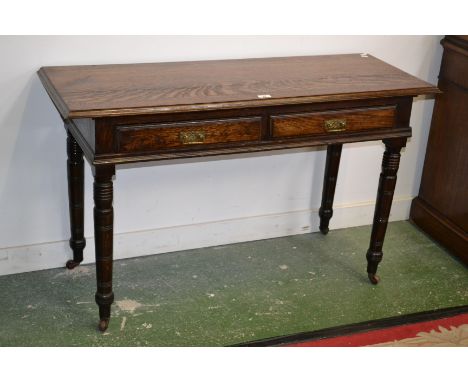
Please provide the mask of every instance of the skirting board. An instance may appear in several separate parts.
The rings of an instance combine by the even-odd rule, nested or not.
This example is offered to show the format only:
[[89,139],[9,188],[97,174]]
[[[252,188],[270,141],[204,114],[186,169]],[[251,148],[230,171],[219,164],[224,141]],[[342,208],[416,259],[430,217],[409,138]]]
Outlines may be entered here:
[[442,214],[421,198],[418,197],[413,200],[410,212],[410,220],[418,226],[429,235],[432,239],[436,240],[461,259],[464,263],[468,265],[468,234],[455,224],[447,217]]
[[[114,259],[122,259],[176,251],[258,240],[314,232],[318,231],[319,222],[318,209],[309,209],[282,213],[248,217],[149,230],[114,234]],[[0,275],[19,273],[53,268],[64,267],[66,261],[73,256],[69,246],[68,240],[55,242],[34,244],[26,246],[13,247],[0,249]],[[330,224],[330,229],[337,229],[371,224],[373,218],[375,201],[334,206],[334,214]],[[390,221],[408,220],[412,197],[395,198],[392,206]],[[84,253],[84,263],[94,263],[94,239],[89,236]]]

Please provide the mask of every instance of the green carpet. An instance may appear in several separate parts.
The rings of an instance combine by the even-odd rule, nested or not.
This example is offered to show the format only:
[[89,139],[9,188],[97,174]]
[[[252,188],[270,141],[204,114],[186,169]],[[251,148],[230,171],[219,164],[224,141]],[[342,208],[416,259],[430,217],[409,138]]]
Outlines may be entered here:
[[379,268],[380,284],[373,287],[367,279],[365,258],[370,232],[370,226],[331,231],[327,236],[315,233],[116,261],[114,267],[115,302],[108,331],[104,334],[97,331],[98,315],[94,301],[95,281],[94,266],[80,266],[74,270],[56,269],[0,277],[0,346],[220,346],[406,314],[468,304],[468,269],[407,221],[389,224],[384,251],[384,259]]

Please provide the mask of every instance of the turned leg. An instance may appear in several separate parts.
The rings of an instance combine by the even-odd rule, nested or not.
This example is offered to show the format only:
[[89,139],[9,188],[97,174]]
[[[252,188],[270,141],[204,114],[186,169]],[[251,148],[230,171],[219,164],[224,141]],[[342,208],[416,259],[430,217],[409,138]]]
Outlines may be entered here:
[[112,178],[115,173],[115,167],[111,165],[102,165],[94,167],[93,171],[94,175],[94,220],[95,242],[96,271],[97,283],[97,291],[95,295],[95,300],[99,307],[99,314],[100,318],[99,329],[104,332],[107,329],[110,318],[111,305],[114,299],[114,295],[112,289],[113,246],[113,187]]
[[337,178],[339,167],[342,148],[342,144],[327,145],[327,154],[325,171],[321,206],[319,210],[320,222],[320,230],[323,234],[327,234],[329,230],[329,222],[333,214],[333,202]]
[[383,140],[386,148],[383,156],[382,167],[379,183],[372,230],[369,249],[366,256],[368,264],[367,269],[369,280],[374,284],[379,283],[379,278],[376,274],[378,265],[382,259],[383,255],[382,249],[390,213],[400,160],[400,151],[406,144],[406,138],[395,138],[391,139]]
[[72,269],[81,263],[83,259],[83,253],[86,243],[84,236],[84,171],[83,152],[73,136],[67,130],[67,152],[68,158],[67,163],[68,183],[69,205],[70,227],[71,231],[70,246],[73,251],[73,260],[69,260],[66,264],[67,269]]

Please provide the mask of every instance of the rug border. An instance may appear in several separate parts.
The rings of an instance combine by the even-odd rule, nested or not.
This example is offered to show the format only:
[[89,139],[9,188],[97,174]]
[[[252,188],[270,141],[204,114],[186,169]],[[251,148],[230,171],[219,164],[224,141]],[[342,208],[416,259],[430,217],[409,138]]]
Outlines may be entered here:
[[468,304],[461,306],[444,308],[396,316],[380,319],[322,329],[314,331],[303,332],[282,336],[273,337],[236,344],[229,346],[236,347],[256,347],[277,346],[293,344],[308,341],[318,340],[337,337],[345,335],[361,333],[397,326],[439,319],[463,313],[468,313]]

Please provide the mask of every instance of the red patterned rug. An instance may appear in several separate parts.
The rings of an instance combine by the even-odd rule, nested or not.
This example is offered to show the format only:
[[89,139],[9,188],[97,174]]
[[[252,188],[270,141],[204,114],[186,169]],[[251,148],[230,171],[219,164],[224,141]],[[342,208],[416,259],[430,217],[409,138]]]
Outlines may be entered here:
[[468,345],[468,305],[445,308],[379,319],[312,331],[267,338],[238,344],[233,346],[261,347],[270,346],[305,347],[343,347],[376,346],[454,346],[464,347]]
[[468,346],[468,312],[450,317],[428,321],[400,325],[388,328],[330,338],[303,341],[284,345],[292,347],[347,347],[370,346],[393,346],[397,347],[406,346],[416,347],[435,346],[451,347],[458,346]]

